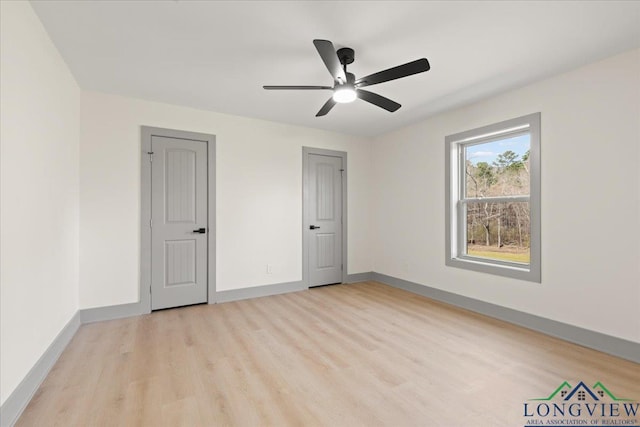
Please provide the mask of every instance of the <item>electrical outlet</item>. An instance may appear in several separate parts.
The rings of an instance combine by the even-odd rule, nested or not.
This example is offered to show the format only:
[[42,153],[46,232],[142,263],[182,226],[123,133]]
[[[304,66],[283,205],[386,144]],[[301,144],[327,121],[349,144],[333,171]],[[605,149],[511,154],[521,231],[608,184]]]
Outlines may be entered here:
[[267,274],[272,274],[273,272],[273,265],[269,264],[267,264]]

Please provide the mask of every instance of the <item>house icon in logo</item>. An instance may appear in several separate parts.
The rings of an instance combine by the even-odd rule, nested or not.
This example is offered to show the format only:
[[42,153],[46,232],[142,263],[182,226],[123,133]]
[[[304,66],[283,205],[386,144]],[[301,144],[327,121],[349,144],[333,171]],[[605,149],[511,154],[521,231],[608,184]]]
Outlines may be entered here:
[[607,389],[599,380],[592,388],[601,398],[607,396],[614,401],[632,401],[632,399],[617,398],[614,394]]
[[618,398],[611,392],[599,381],[595,383],[593,387],[589,388],[582,380],[573,388],[566,380],[549,395],[547,398],[528,399],[532,401],[548,401],[560,398],[565,401],[568,401],[574,399],[580,401],[585,401],[589,400],[598,401],[608,398],[614,401],[631,401],[631,399],[626,399]]
[[530,399],[528,400],[541,401],[548,401],[553,399],[558,395],[560,395],[560,397],[565,398],[567,394],[571,391],[572,387],[567,381],[564,381],[561,385],[554,390],[549,396],[545,398]]
[[565,401],[570,401],[575,395],[579,401],[585,401],[588,395],[590,397],[597,402],[599,400],[598,396],[583,382],[581,380],[564,398]]
[[556,391],[555,393],[551,398],[557,394],[557,392],[560,392],[560,396],[563,398],[565,398],[568,393],[570,392],[572,387],[570,385],[567,381],[564,381]]

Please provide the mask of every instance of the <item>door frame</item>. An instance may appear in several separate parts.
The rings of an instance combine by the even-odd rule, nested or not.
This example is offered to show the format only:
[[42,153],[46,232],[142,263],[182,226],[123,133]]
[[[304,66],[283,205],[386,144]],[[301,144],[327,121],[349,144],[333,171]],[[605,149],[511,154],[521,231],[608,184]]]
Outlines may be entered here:
[[205,142],[207,146],[207,181],[208,189],[207,193],[208,203],[207,257],[207,300],[208,304],[216,303],[216,224],[215,220],[216,204],[216,189],[215,185],[216,167],[215,159],[216,153],[216,139],[215,135],[155,127],[141,126],[141,214],[140,267],[139,300],[145,313],[151,313],[151,236],[151,161],[150,163],[152,137],[156,136]]
[[316,148],[302,146],[303,165],[302,169],[303,187],[302,231],[302,281],[308,288],[310,283],[309,272],[309,262],[308,258],[309,250],[308,246],[309,242],[309,236],[307,232],[310,226],[309,217],[309,182],[308,177],[309,165],[308,158],[310,154],[321,155],[341,158],[343,171],[342,176],[342,266],[342,283],[347,283],[348,255],[347,233],[348,229],[347,212],[347,185],[348,173],[347,152]]

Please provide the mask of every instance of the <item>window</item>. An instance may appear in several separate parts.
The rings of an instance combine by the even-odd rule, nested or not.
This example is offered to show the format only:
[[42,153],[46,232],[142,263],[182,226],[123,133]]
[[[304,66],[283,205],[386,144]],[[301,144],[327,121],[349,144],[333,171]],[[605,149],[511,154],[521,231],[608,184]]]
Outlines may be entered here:
[[540,112],[446,137],[446,228],[447,232],[446,265],[536,282],[540,282]]

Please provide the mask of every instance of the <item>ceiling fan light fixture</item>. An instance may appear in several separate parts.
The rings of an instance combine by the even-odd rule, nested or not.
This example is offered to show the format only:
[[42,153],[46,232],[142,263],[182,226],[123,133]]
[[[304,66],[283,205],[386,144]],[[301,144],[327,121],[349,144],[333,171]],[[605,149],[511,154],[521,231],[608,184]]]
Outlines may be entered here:
[[366,87],[406,77],[427,71],[431,68],[427,59],[423,58],[356,79],[354,74],[347,71],[347,65],[354,62],[355,54],[353,49],[346,47],[336,50],[332,42],[328,40],[314,39],[313,44],[332,77],[334,82],[334,86],[262,86],[268,90],[290,90],[294,89],[305,90],[333,90],[332,97],[328,99],[316,115],[316,117],[324,116],[338,103],[350,103],[358,99],[362,100],[390,112],[394,112],[401,108],[400,104],[385,97],[364,89]]
[[333,96],[333,100],[338,103],[349,103],[355,101],[357,97],[356,91],[352,86],[348,85],[343,85],[345,86],[337,87],[334,91]]

